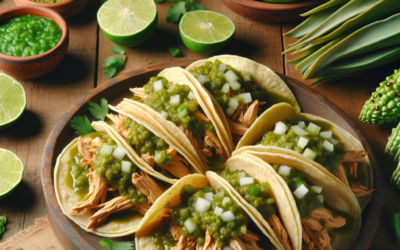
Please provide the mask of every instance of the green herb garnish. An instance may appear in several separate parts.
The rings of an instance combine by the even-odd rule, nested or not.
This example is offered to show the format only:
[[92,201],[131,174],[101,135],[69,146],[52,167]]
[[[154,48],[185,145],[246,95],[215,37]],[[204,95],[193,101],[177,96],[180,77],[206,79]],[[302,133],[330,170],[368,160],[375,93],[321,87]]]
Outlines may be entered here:
[[2,235],[4,233],[7,220],[8,219],[4,216],[0,216],[0,235]]
[[113,46],[111,47],[110,47],[112,52],[114,53],[123,55],[126,54],[125,50],[122,48],[117,46]]
[[90,122],[86,115],[84,116],[77,116],[75,117],[69,122],[71,127],[76,130],[75,133],[80,136],[84,136],[92,132],[93,132],[97,131],[92,127]]
[[96,103],[89,101],[88,100],[88,104],[90,107],[88,108],[90,112],[94,117],[104,121],[108,112],[108,103],[106,99],[102,98],[101,101],[101,106]]
[[124,67],[126,60],[126,54],[124,50],[120,47],[114,46],[110,48],[112,52],[118,54],[123,55],[123,58],[119,57],[111,56],[105,59],[103,63],[104,69],[104,73],[107,77],[111,79],[112,78],[116,75],[116,73]]
[[99,243],[103,246],[105,250],[133,250],[134,248],[134,244],[129,242],[115,242],[108,239],[101,239]]
[[[198,3],[197,3],[193,0],[168,0],[176,4],[171,5],[166,15],[166,22],[171,23],[178,24],[182,16],[188,12],[194,11],[197,10],[205,10],[204,6]],[[157,3],[164,2],[163,0],[153,0]]]
[[176,48],[174,48],[170,47],[169,50],[171,54],[175,57],[184,57],[184,56],[180,49]]

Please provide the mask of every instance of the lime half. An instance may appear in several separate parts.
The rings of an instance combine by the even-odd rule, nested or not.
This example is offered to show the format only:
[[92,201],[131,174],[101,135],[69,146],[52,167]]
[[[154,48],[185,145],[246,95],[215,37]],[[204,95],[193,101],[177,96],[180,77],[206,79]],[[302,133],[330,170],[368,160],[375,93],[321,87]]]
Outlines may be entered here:
[[26,105],[26,95],[24,90],[20,83],[11,77],[5,74],[0,73],[0,131],[10,126],[21,116],[25,109]]
[[119,45],[124,46],[131,47],[139,45],[145,42],[154,32],[157,26],[158,18],[157,8],[153,0],[109,0],[101,6],[97,14],[98,23],[103,32],[110,40]]
[[9,196],[15,189],[18,186],[22,179],[24,171],[24,167],[22,162],[15,154],[10,151],[0,148],[0,200],[2,200]]
[[235,31],[235,25],[229,18],[219,13],[213,12],[214,11],[198,10],[200,11],[187,12],[182,18],[179,25],[180,34],[183,41],[190,50],[200,53],[207,54],[213,54],[225,47],[233,36]]

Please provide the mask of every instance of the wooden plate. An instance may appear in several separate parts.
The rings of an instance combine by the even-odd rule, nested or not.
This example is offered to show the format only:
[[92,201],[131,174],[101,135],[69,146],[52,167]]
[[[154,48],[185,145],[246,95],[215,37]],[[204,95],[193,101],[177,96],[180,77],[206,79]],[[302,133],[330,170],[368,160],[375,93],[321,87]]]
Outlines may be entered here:
[[[56,198],[53,183],[53,171],[57,156],[61,153],[62,149],[76,136],[68,123],[74,115],[89,115],[88,109],[86,104],[88,100],[99,102],[102,97],[106,98],[110,103],[115,105],[119,103],[123,97],[131,96],[128,88],[142,86],[147,83],[150,77],[155,76],[162,70],[169,67],[177,66],[184,67],[192,62],[180,62],[182,63],[156,65],[139,70],[129,72],[112,79],[89,92],[74,104],[64,115],[50,134],[46,143],[42,160],[42,184],[46,202],[47,213],[53,229],[56,235],[66,250],[73,249],[89,250],[102,249],[99,243],[102,237],[86,232],[66,217],[62,212]],[[375,191],[370,202],[363,212],[363,224],[359,235],[352,248],[354,250],[369,249],[378,223],[382,202],[382,186],[379,169],[377,168],[376,159],[365,137],[361,131],[349,117],[344,112],[331,102],[314,90],[298,81],[283,75],[279,74],[282,79],[286,82],[293,92],[299,103],[303,112],[317,115],[327,119],[337,124],[349,132],[360,140],[369,154],[373,169]],[[114,240],[133,240],[134,236],[128,236]]]
[[259,1],[251,0],[222,0],[220,1],[233,11],[240,15],[253,20],[264,22],[290,22],[302,19],[300,15],[318,6],[327,1],[328,0],[304,0],[300,2],[294,3],[281,4],[275,3],[268,3]]

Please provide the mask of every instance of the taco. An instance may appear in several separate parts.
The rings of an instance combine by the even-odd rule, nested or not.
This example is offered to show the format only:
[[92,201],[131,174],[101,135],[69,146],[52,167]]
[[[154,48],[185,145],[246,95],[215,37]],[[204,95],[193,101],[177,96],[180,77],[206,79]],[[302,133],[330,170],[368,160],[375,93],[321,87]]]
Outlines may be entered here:
[[101,123],[93,122],[92,126],[98,131],[75,139],[66,147],[58,157],[54,172],[55,193],[59,204],[64,214],[83,229],[94,234],[107,237],[117,237],[131,234],[136,231],[143,217],[166,188],[162,184],[149,174],[147,170],[137,164],[137,160],[111,130]]
[[246,150],[259,151],[263,151],[265,147],[278,154],[290,155],[315,166],[329,175],[333,174],[349,188],[357,198],[362,209],[364,208],[371,198],[373,181],[372,168],[366,152],[360,141],[355,138],[346,131],[335,124],[327,120],[317,116],[303,113],[297,113],[293,107],[287,104],[281,103],[273,106],[263,113],[247,132],[238,144],[237,149],[234,154],[239,154]]
[[[136,235],[136,246],[137,250],[147,249],[151,250],[164,249],[235,249],[250,250],[273,249],[274,245],[278,249],[285,249],[278,240],[273,231],[263,226],[251,212],[232,192],[220,179],[215,173],[208,171],[206,176],[195,174],[182,178],[160,197],[142,221]],[[262,249],[258,243],[263,237],[271,240],[267,243],[263,243]],[[286,197],[279,197],[279,202],[288,203]]]
[[220,127],[225,129],[229,128],[232,135],[228,134],[235,145],[264,110],[276,103],[282,102],[286,102],[292,105],[296,111],[300,112],[300,107],[291,91],[283,80],[269,68],[252,60],[238,56],[226,55],[222,55],[203,60],[197,61],[186,68],[196,79],[191,79],[206,104],[214,109],[216,120]]
[[214,111],[207,106],[200,97],[197,90],[186,76],[183,69],[179,68],[169,68],[164,70],[156,77],[152,77],[148,83],[141,88],[132,88],[131,90],[135,95],[130,99],[124,99],[117,107],[129,114],[135,115],[136,110],[132,105],[141,109],[151,116],[152,122],[161,124],[165,129],[164,135],[172,138],[176,138],[197,161],[201,163],[201,168],[206,171],[209,165],[218,165],[214,162],[223,162],[231,156],[233,150],[233,146],[230,141],[227,131],[222,129],[214,123]]
[[[150,115],[142,109],[134,105],[121,105],[116,107],[109,105],[110,109],[118,113],[118,115],[108,114],[107,116],[113,123],[109,127],[118,135],[129,150],[131,154],[135,156],[138,160],[138,164],[145,168],[150,173],[157,178],[172,184],[181,178],[192,173],[206,173],[200,162],[188,149],[188,146],[180,144],[180,138],[168,136],[168,131]],[[123,106],[127,106],[127,109],[122,109]]]
[[[256,172],[255,168],[264,169],[269,175],[273,175],[279,182],[288,198],[289,203],[295,212],[300,221],[296,220],[296,225],[300,225],[299,230],[299,238],[301,242],[302,249],[337,250],[344,250],[349,249],[358,235],[361,225],[361,211],[359,206],[355,197],[344,184],[332,176],[327,175],[325,172],[308,163],[302,161],[295,157],[287,155],[278,154],[266,148],[262,151],[254,151],[248,150],[239,155],[232,157],[226,164],[228,171],[236,171],[240,170]],[[243,164],[243,159],[250,156],[257,157],[263,161],[262,165],[254,166]],[[253,207],[249,207],[254,211],[257,210]],[[245,205],[252,206],[248,203],[244,202]],[[248,198],[242,197],[242,201]],[[257,218],[263,220],[262,216]],[[236,157],[241,157],[239,161]]]

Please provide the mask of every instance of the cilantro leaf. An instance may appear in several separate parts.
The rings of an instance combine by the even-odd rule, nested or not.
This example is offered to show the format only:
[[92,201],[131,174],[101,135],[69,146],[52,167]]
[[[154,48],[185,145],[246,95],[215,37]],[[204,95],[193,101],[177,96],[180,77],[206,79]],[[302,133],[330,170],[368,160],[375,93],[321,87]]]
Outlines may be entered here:
[[115,242],[108,239],[103,239],[99,242],[105,249],[106,250],[133,250],[134,248],[134,247],[133,243],[127,242]]
[[400,246],[400,213],[394,213],[393,220],[393,225],[395,236],[395,240],[396,246]]
[[180,49],[171,47],[170,46],[169,50],[171,54],[175,57],[184,57],[184,56]]
[[193,3],[189,2],[188,5],[189,12],[192,11],[201,10],[205,10],[205,7],[204,6],[200,4],[195,2]]
[[123,67],[125,64],[125,59],[123,59],[119,57],[115,57],[111,56],[111,57],[106,58],[103,63],[104,68],[104,74],[109,78],[110,78],[114,77],[117,72],[118,71],[123,68]]
[[125,50],[123,48],[116,46],[112,46],[110,47],[112,52],[114,53],[123,55],[126,54]]
[[89,101],[88,100],[88,104],[90,107],[88,108],[90,112],[94,117],[104,121],[108,112],[108,103],[106,99],[102,98],[101,101],[101,106],[100,106],[96,103]]
[[187,13],[186,7],[186,3],[184,2],[180,2],[175,4],[170,7],[167,14],[166,15],[166,22],[168,23],[172,23],[177,24],[182,16]]
[[75,133],[80,136],[84,136],[92,132],[93,132],[97,131],[92,127],[90,122],[87,116],[77,116],[73,118],[72,118],[70,122],[69,122],[71,127],[76,130]]
[[4,216],[0,216],[0,235],[1,235],[3,234],[5,230],[5,226],[7,221],[7,218]]

